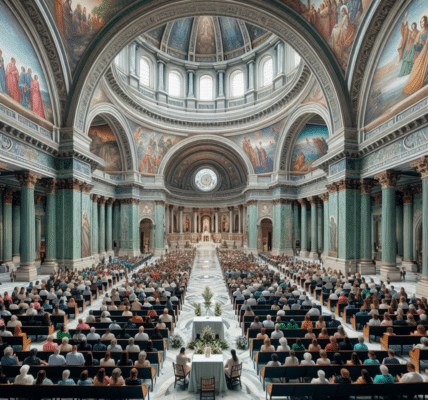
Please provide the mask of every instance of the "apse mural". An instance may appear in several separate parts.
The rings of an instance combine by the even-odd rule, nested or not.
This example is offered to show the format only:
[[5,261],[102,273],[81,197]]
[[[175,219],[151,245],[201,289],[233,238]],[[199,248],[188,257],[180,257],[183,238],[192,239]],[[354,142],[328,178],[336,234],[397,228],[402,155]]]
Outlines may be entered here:
[[70,66],[73,71],[86,48],[94,36],[108,21],[113,16],[121,10],[133,2],[135,0],[81,0],[74,2],[71,0],[49,0],[55,2],[55,11],[58,28],[64,39],[69,58]]
[[414,0],[401,15],[385,45],[377,66],[369,94],[365,118],[366,130],[370,130],[397,114],[428,95],[427,77],[428,73],[428,3],[424,0]]
[[34,49],[30,42],[28,37],[17,20],[2,0],[0,2],[0,102],[20,113],[22,115],[37,123],[47,120],[53,123],[52,107],[44,73]]
[[114,172],[115,171],[122,171],[122,165],[119,147],[114,134],[108,125],[102,125],[104,126],[91,127],[88,134],[92,141],[90,147],[91,152],[104,160],[106,164],[105,168],[99,168],[102,170]]
[[293,174],[306,174],[314,170],[312,167],[313,162],[327,153],[328,147],[326,141],[328,137],[328,130],[326,126],[320,125],[313,125],[307,124],[302,130],[297,138],[292,155],[292,161],[291,170]]
[[144,127],[135,127],[134,134],[134,138],[136,145],[139,170],[141,173],[156,174],[159,166],[163,158],[170,148],[179,142],[181,138],[177,136],[159,133]]
[[356,34],[372,1],[373,0],[278,0],[303,16],[321,35],[327,42],[332,49],[343,69],[347,68],[349,56]]
[[278,135],[282,130],[284,126],[284,120],[278,123],[256,132],[244,135],[241,135],[231,138],[234,142],[240,146],[246,154],[254,167],[254,172],[257,174],[272,172],[273,170],[273,163],[275,154]]

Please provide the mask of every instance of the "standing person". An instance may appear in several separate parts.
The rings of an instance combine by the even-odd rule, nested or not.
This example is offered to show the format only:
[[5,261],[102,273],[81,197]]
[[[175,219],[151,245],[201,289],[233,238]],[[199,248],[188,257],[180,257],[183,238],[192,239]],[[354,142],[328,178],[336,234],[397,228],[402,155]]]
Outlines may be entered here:
[[406,272],[406,268],[404,267],[402,267],[400,273],[400,277],[402,281],[405,281]]
[[11,60],[6,69],[6,80],[7,88],[9,92],[11,98],[19,103],[20,103],[21,99],[21,93],[20,89],[18,85],[19,77],[19,73],[16,67],[16,61],[14,57],[11,57]]
[[38,80],[38,76],[34,74],[34,78],[31,83],[31,110],[36,113],[36,114],[42,118],[45,118],[44,110],[43,105],[41,94],[40,87]]

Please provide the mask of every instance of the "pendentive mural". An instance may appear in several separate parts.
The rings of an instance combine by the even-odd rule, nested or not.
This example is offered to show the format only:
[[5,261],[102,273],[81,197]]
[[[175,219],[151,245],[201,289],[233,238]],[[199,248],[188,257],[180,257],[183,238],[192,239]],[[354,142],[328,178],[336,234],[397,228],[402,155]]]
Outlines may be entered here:
[[52,107],[47,85],[45,77],[37,55],[27,35],[16,18],[14,16],[2,0],[0,3],[0,102],[24,116],[37,123],[41,123],[45,120],[53,122]]
[[237,136],[231,138],[237,145],[241,147],[251,162],[254,168],[254,172],[257,174],[268,173],[273,171],[273,165],[278,136],[284,126],[284,120],[275,124],[256,132]]
[[115,136],[109,125],[103,125],[90,128],[88,134],[92,141],[90,147],[91,152],[104,160],[106,164],[105,168],[100,167],[101,170],[112,172],[122,171],[122,162],[119,147]]
[[326,141],[328,138],[328,128],[323,125],[317,125],[307,124],[300,132],[296,140],[292,155],[292,161],[291,170],[293,174],[300,175],[306,174],[314,170],[312,166],[313,162],[327,153],[328,147]]
[[413,0],[403,13],[394,27],[390,36],[387,41],[380,57],[370,89],[365,118],[366,131],[369,131],[428,95],[427,77],[428,73],[428,3],[424,0]]

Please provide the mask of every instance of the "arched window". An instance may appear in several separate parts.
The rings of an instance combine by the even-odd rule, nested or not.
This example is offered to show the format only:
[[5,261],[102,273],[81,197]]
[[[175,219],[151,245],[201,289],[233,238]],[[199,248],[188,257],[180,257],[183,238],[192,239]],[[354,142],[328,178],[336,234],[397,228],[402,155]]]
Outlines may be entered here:
[[300,55],[296,52],[295,53],[294,59],[295,63],[295,67],[296,66],[300,63],[301,59]]
[[264,61],[263,66],[263,86],[268,86],[272,84],[273,80],[273,61],[271,57],[269,57]]
[[213,81],[211,76],[207,75],[203,75],[200,79],[199,83],[199,96],[200,100],[202,100],[209,101],[213,99]]
[[140,83],[145,86],[150,86],[150,67],[148,62],[145,58],[141,58],[140,61]]
[[237,71],[232,74],[231,81],[231,87],[232,97],[240,97],[244,96],[244,75],[242,71]]
[[169,95],[175,97],[180,97],[181,95],[181,79],[180,75],[176,72],[170,72],[169,75],[169,84],[168,82],[169,90]]

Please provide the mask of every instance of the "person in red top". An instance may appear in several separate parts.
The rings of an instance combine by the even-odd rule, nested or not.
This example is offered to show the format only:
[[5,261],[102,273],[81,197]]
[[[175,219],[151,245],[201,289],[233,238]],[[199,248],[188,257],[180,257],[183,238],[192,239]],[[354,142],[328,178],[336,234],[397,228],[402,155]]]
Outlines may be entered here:
[[44,344],[43,347],[43,351],[54,351],[58,346],[58,344],[53,342],[54,338],[54,336],[53,335],[49,335],[47,338],[47,340]]
[[331,336],[330,339],[330,343],[326,345],[325,350],[327,352],[338,352],[340,351],[340,347],[338,343],[337,342],[336,338],[333,336]]
[[340,304],[344,304],[348,303],[348,299],[345,295],[344,292],[341,292],[340,296],[338,300],[339,305]]
[[83,330],[89,330],[90,328],[90,326],[88,324],[84,323],[82,319],[79,319],[78,322],[79,322],[76,328],[79,329],[79,328]]

